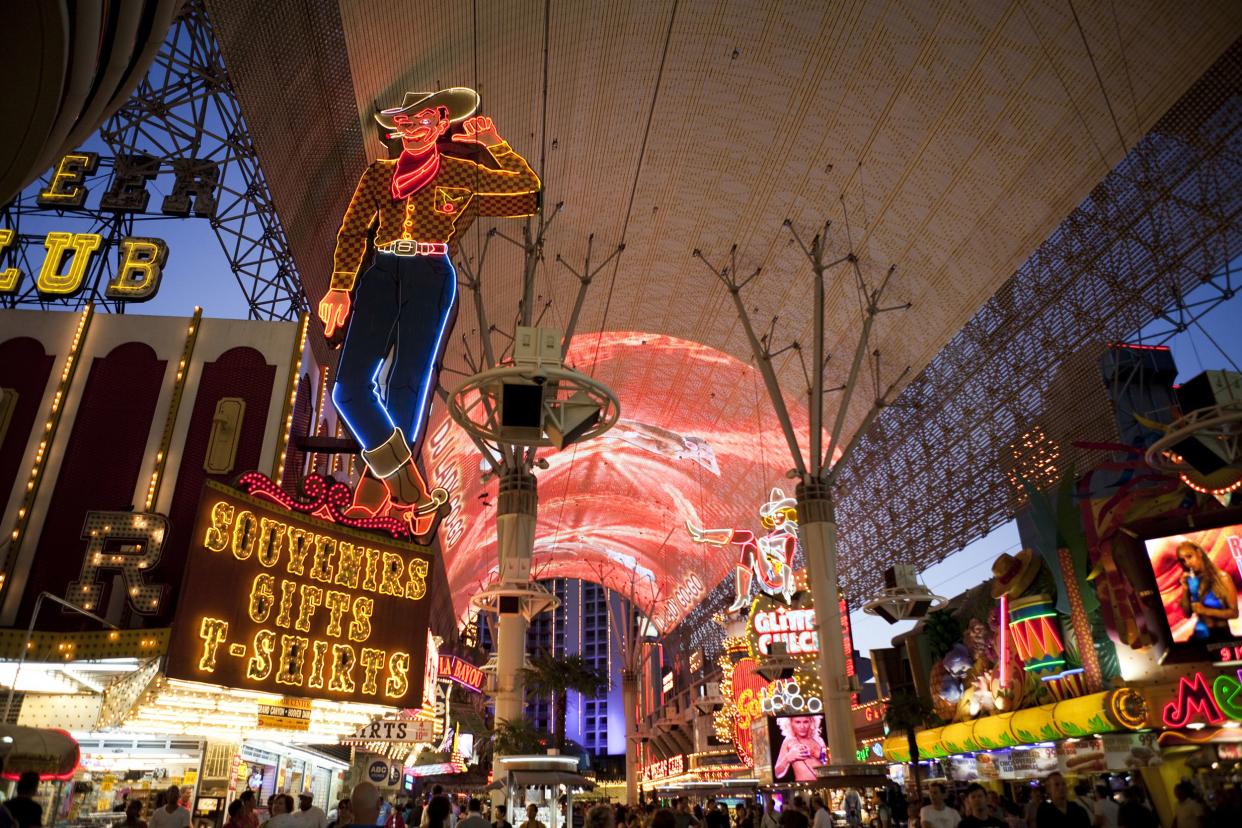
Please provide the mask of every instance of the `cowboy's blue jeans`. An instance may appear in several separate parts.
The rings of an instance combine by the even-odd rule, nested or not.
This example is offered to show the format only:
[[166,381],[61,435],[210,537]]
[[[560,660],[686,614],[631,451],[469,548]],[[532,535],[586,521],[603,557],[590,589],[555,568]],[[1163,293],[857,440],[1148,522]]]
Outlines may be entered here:
[[402,430],[415,457],[419,456],[440,353],[455,320],[457,291],[455,271],[448,256],[404,256],[377,252],[373,264],[359,279],[353,301],[353,310],[341,354],[332,400],[351,432],[364,449],[374,449],[388,440],[397,426]]

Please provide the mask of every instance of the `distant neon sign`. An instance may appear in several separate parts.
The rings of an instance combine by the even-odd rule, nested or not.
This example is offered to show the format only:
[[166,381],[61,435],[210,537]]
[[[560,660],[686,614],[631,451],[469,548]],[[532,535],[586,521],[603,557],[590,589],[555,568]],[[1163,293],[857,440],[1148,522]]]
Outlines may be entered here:
[[1233,675],[1225,674],[1216,676],[1210,686],[1206,677],[1201,672],[1189,677],[1181,677],[1174,698],[1162,708],[1162,718],[1165,725],[1171,728],[1182,728],[1196,722],[1220,726],[1227,720],[1242,721],[1242,669]]
[[682,774],[686,769],[686,758],[684,754],[679,754],[650,763],[643,768],[641,774],[643,782],[650,782]]
[[441,654],[438,661],[439,676],[440,680],[449,680],[473,692],[482,692],[484,674],[481,669],[456,656]]

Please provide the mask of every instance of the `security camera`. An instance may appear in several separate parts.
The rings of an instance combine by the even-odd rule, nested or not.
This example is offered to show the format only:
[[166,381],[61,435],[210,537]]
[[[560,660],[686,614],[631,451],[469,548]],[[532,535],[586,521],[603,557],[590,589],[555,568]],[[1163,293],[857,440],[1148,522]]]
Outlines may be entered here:
[[548,378],[547,372],[542,368],[536,368],[530,375],[531,380],[538,385],[542,386],[547,382]]

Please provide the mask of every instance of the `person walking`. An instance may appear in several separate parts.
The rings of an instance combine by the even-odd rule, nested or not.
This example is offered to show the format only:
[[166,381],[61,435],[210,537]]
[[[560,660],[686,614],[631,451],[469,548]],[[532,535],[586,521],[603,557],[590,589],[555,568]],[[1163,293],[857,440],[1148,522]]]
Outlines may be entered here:
[[1175,828],[1205,828],[1209,823],[1209,815],[1206,807],[1198,796],[1194,786],[1189,782],[1183,781],[1174,786],[1174,794],[1177,801],[1175,808]]
[[983,786],[977,783],[971,783],[966,790],[964,800],[964,807],[965,813],[958,824],[960,828],[1007,828],[1006,823],[991,814],[987,794]]
[[1120,807],[1113,798],[1107,785],[1099,784],[1096,788],[1096,796],[1093,808],[1094,820],[1093,824],[1095,828],[1118,828]]
[[1040,805],[1036,813],[1035,828],[1091,828],[1093,819],[1082,806],[1068,799],[1069,788],[1061,772],[1052,772],[1044,781],[1049,800]]
[[179,786],[173,785],[167,788],[165,796],[165,804],[153,812],[149,824],[150,828],[189,828],[191,822],[189,810],[181,805],[180,800],[181,792]]
[[489,823],[483,817],[481,812],[482,808],[481,801],[477,798],[471,798],[468,803],[468,816],[460,822],[459,828],[489,828]]
[[920,809],[919,818],[922,828],[956,828],[962,818],[959,812],[945,803],[945,789],[943,784],[938,782],[930,784],[929,791],[931,802]]
[[21,774],[17,783],[15,795],[5,802],[5,806],[16,823],[18,828],[35,828],[42,825],[42,806],[33,800],[33,796],[37,791],[39,783],[39,775],[31,770]]
[[327,828],[327,817],[324,811],[313,803],[313,794],[307,790],[298,794],[298,802],[299,810],[293,814],[299,828]]
[[812,809],[813,813],[812,828],[832,828],[832,817],[822,797],[817,795],[812,797]]
[[527,820],[522,824],[521,828],[547,828],[544,824],[537,819],[538,811],[538,806],[532,803],[527,806]]
[[1150,808],[1146,803],[1146,797],[1142,788],[1137,785],[1129,785],[1123,793],[1123,801],[1120,806],[1118,814],[1118,828],[1158,828],[1158,821]]

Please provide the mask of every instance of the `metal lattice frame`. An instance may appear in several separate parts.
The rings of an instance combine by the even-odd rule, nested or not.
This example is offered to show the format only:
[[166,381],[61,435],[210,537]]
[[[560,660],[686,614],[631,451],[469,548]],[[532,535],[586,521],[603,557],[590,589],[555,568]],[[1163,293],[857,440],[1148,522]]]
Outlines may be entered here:
[[[148,73],[126,104],[105,123],[99,134],[114,158],[100,158],[100,167],[86,183],[96,194],[111,184],[116,158],[143,153],[157,158],[165,171],[171,162],[192,159],[214,162],[220,169],[215,214],[208,220],[248,304],[251,319],[292,320],[308,306],[288,245],[216,40],[201,0],[189,0],[171,28]],[[146,222],[170,220],[162,215],[120,213],[94,209],[66,211],[61,214],[78,219],[79,231],[102,234],[105,248],[93,258],[82,294],[59,301],[40,296],[33,285],[42,257],[42,236],[23,231],[23,219],[52,212],[36,204],[36,195],[48,184],[46,176],[4,209],[0,219],[19,234],[10,256],[27,275],[22,293],[3,298],[5,306],[80,306],[88,300],[117,313],[124,304],[106,300],[102,293],[117,266],[116,244]]]
[[1097,363],[1108,343],[1131,338],[1145,328],[1157,343],[1190,328],[1201,315],[1234,296],[1238,286],[1229,264],[1242,250],[1242,103],[1236,80],[1242,75],[1242,45],[1235,45],[1208,71],[931,362],[862,438],[839,480],[843,587],[854,606],[880,586],[876,557],[926,568],[1010,519],[1022,503],[1021,493],[1008,476],[1015,462],[1008,452],[1037,430],[1058,471],[1089,468],[1104,456],[1072,445],[1076,441],[1109,439],[1116,431]]

